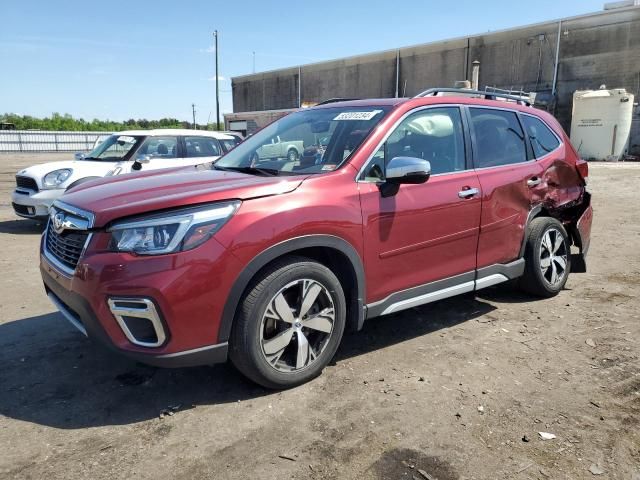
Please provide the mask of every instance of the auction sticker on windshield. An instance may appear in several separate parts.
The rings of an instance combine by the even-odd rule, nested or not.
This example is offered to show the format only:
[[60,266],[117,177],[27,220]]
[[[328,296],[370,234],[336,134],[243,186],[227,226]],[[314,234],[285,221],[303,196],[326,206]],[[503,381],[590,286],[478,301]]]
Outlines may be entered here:
[[378,114],[382,112],[382,110],[375,110],[367,112],[343,112],[336,116],[333,120],[335,121],[342,120],[346,120],[367,121],[372,119]]

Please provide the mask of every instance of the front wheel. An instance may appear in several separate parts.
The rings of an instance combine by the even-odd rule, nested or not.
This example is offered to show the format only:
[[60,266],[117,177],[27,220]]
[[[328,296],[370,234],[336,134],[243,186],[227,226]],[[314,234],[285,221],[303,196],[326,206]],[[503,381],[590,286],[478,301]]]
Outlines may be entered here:
[[557,295],[564,287],[567,281],[570,270],[570,243],[568,235],[564,227],[558,220],[548,217],[538,217],[531,222],[525,248],[525,271],[519,282],[521,288],[528,293],[543,297],[551,297]]
[[320,264],[304,257],[290,257],[277,262],[256,278],[243,299],[233,327],[230,343],[230,358],[238,370],[255,382],[268,388],[289,388],[303,383],[319,375],[335,354],[343,334],[346,315],[346,305],[342,286],[332,271]]

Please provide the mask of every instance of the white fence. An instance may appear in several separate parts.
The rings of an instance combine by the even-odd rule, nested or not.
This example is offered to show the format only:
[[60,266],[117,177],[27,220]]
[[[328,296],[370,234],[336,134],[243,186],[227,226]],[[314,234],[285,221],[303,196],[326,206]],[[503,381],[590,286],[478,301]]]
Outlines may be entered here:
[[80,132],[58,131],[14,130],[0,130],[0,152],[65,152],[88,151],[92,150],[97,139],[105,137],[111,134],[111,132]]

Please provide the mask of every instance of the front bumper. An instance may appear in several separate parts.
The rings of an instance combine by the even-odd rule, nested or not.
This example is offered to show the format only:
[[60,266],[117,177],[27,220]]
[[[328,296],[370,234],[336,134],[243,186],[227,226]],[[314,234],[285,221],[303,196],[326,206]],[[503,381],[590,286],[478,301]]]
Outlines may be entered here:
[[[223,363],[227,361],[228,346],[226,342],[185,351],[165,354],[150,354],[119,350],[110,342],[95,316],[87,305],[82,306],[82,299],[73,304],[77,310],[73,310],[48,287],[45,279],[45,287],[49,298],[64,317],[75,327],[86,336],[99,341],[107,347],[139,362],[154,366],[166,368],[178,368]],[[79,315],[79,311],[84,312]]]
[[[40,269],[47,294],[66,319],[85,335],[128,357],[140,362],[161,367],[186,367],[226,362],[228,349],[227,342],[219,340],[218,333],[227,287],[233,280],[230,275],[233,258],[214,238],[192,251],[155,257],[143,257],[102,251],[96,254],[90,254],[81,259],[72,277],[60,271],[42,254]],[[146,347],[132,342],[127,330],[112,312],[112,299],[148,299],[156,306],[161,317],[166,338],[157,346]],[[98,246],[105,235],[96,233],[89,243]]]
[[49,209],[53,202],[64,194],[65,189],[53,189],[51,190],[42,190],[38,192],[33,192],[27,193],[26,189],[23,191],[16,190],[12,192],[12,202],[16,215],[26,218],[38,219],[42,219],[48,216]]

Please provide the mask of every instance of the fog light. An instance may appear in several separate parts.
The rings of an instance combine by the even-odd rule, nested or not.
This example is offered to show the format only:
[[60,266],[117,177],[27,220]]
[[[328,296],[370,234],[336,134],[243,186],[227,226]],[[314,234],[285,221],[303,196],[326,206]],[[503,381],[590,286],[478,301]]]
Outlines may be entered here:
[[146,347],[159,347],[164,343],[167,337],[165,330],[155,305],[151,300],[143,298],[109,298],[108,303],[111,312],[125,335],[130,342],[136,345]]

